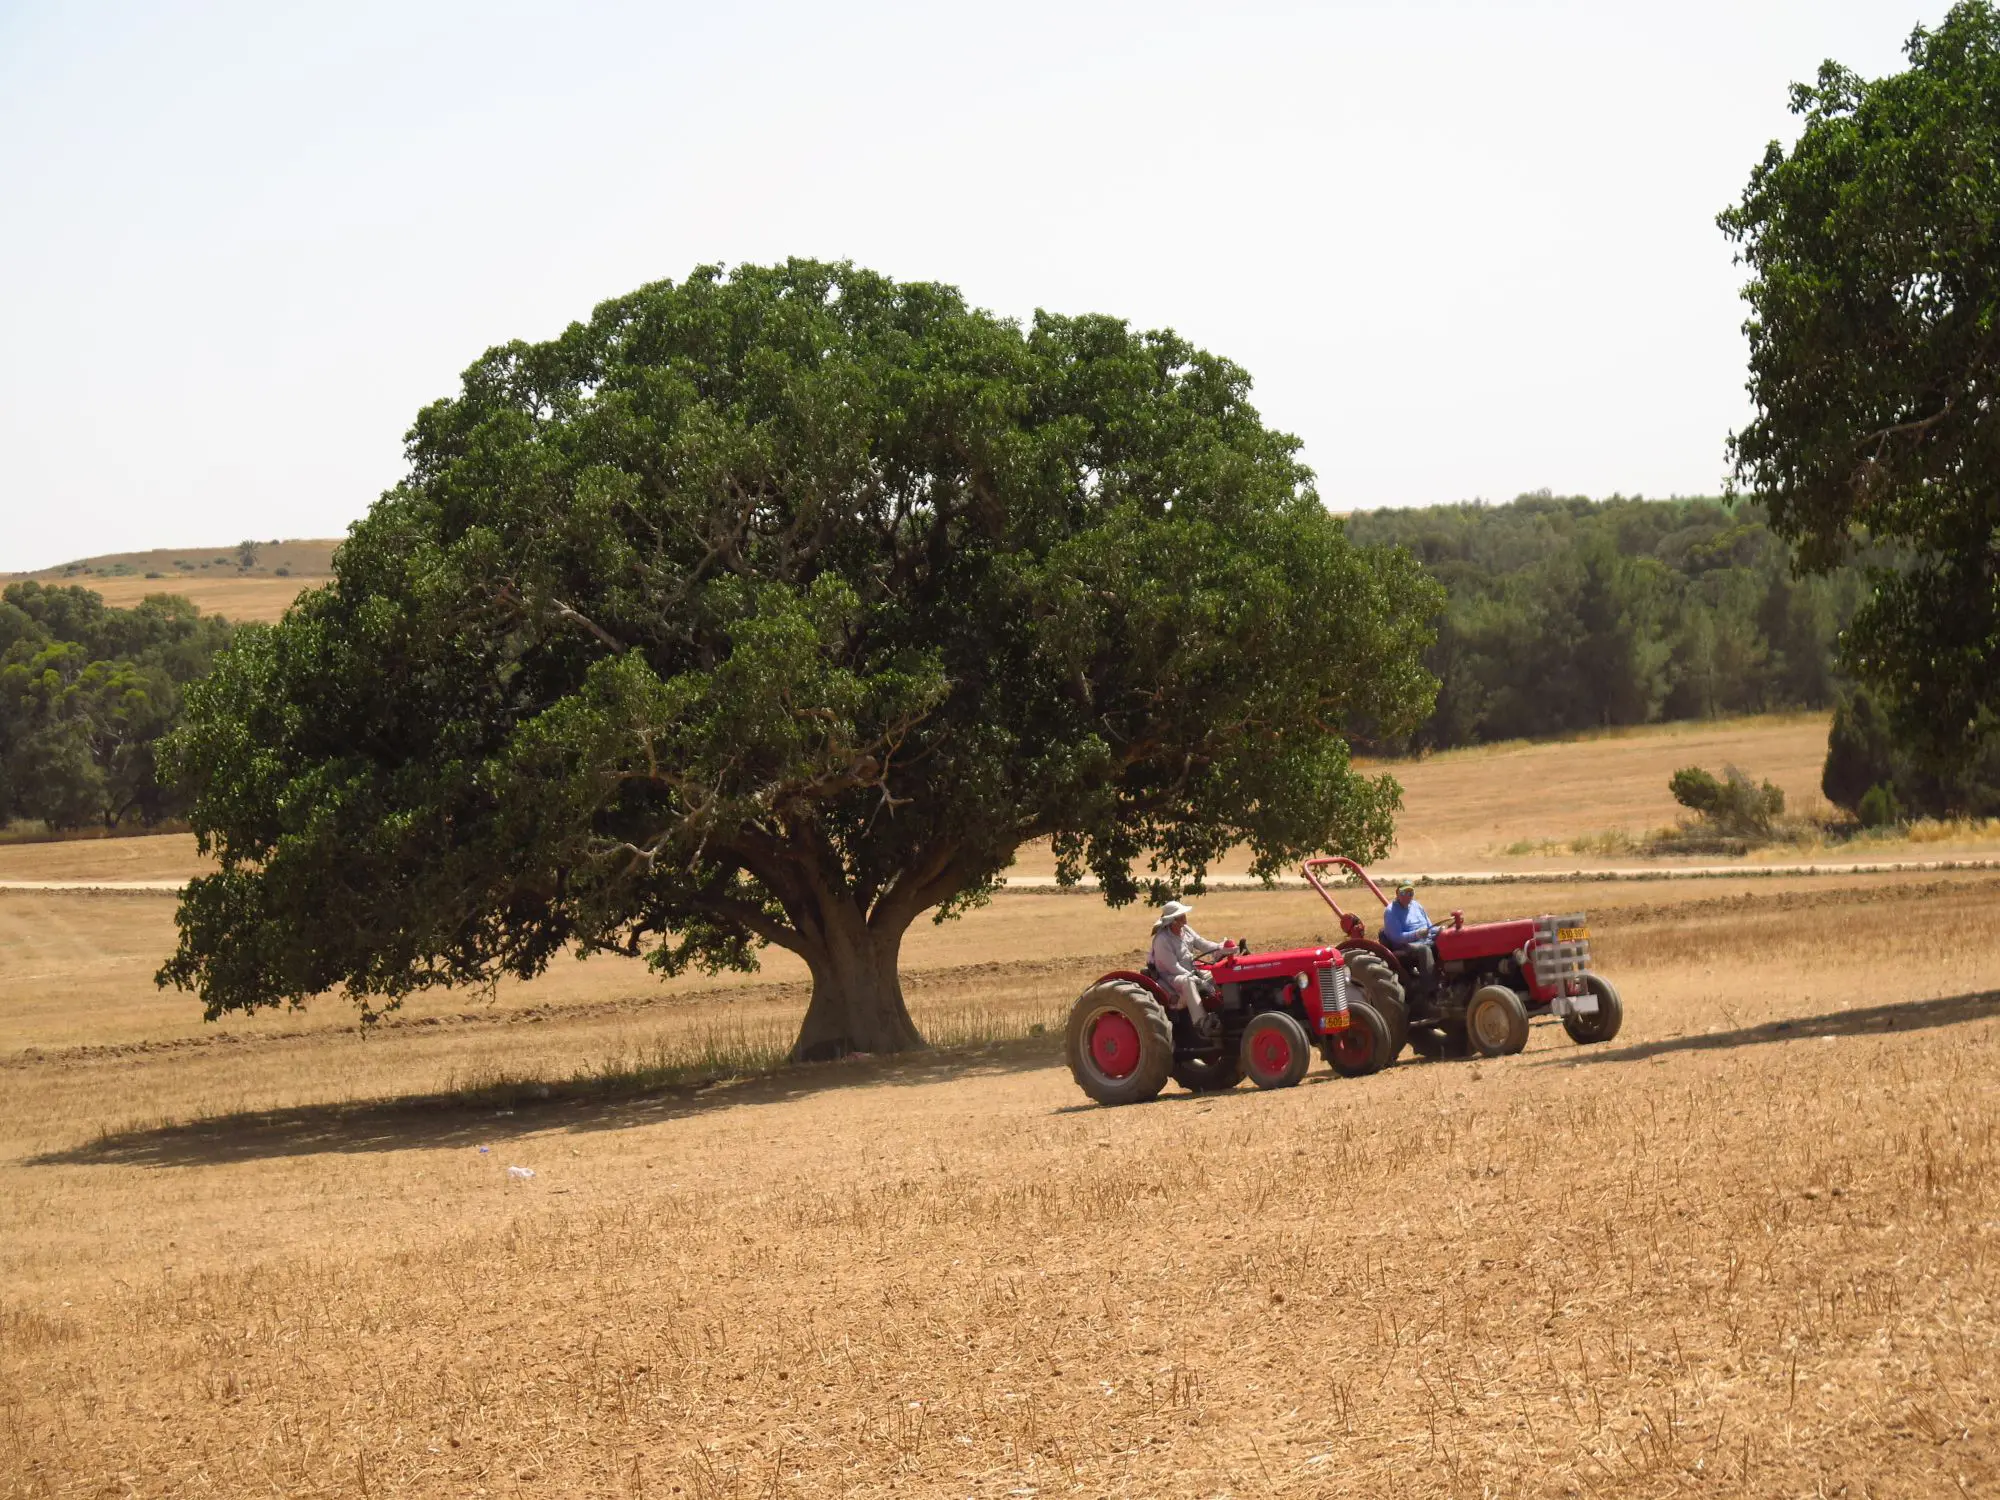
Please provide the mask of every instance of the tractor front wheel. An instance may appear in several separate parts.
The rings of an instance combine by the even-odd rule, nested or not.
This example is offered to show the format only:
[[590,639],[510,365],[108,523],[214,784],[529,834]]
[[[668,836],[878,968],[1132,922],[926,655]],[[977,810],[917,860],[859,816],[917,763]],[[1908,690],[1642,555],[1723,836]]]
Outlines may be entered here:
[[1349,1001],[1348,1026],[1327,1036],[1322,1044],[1327,1059],[1334,1071],[1344,1077],[1362,1077],[1381,1071],[1394,1057],[1394,1044],[1389,1024],[1369,1001]]
[[1525,1046],[1529,1033],[1529,1023],[1525,1008],[1518,994],[1505,985],[1486,985],[1476,991],[1467,1004],[1465,1019],[1466,1038],[1472,1050],[1485,1057],[1498,1057],[1520,1052]]
[[1087,990],[1074,1005],[1066,1032],[1066,1055],[1076,1082],[1089,1097],[1100,1104],[1115,1105],[1148,1101],[1160,1094],[1173,1068],[1174,1050],[1171,1022],[1162,1005],[1136,983],[1105,979]]
[[1585,981],[1598,1006],[1596,1015],[1571,1015],[1563,1018],[1564,1029],[1573,1041],[1579,1044],[1590,1044],[1610,1041],[1617,1035],[1622,1025],[1622,1002],[1616,990],[1607,979],[1593,973],[1585,976]]
[[1256,1015],[1245,1029],[1240,1054],[1243,1071],[1259,1089],[1287,1088],[1299,1084],[1310,1064],[1311,1048],[1304,1028],[1288,1013],[1272,1011]]

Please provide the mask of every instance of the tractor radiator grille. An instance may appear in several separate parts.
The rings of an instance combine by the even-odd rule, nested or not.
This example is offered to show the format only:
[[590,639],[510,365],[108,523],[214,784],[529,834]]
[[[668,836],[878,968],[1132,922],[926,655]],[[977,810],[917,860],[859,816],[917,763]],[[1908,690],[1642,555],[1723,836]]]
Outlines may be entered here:
[[1584,978],[1590,970],[1590,947],[1586,914],[1576,913],[1559,916],[1544,916],[1538,919],[1529,958],[1539,985],[1555,988],[1559,994],[1572,995],[1587,993]]
[[1344,966],[1322,965],[1318,969],[1317,973],[1322,1015],[1344,1014],[1348,1007],[1347,988],[1347,979]]

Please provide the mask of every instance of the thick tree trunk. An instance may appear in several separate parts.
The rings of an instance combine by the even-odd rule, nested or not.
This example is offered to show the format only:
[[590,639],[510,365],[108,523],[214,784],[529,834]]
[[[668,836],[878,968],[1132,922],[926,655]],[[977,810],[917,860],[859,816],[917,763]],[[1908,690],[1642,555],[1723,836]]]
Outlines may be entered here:
[[859,912],[850,906],[824,923],[825,942],[810,945],[805,957],[814,978],[810,1003],[792,1054],[793,1061],[826,1061],[859,1052],[886,1053],[922,1049],[926,1044],[910,1018],[900,985],[898,968],[902,930],[873,932]]

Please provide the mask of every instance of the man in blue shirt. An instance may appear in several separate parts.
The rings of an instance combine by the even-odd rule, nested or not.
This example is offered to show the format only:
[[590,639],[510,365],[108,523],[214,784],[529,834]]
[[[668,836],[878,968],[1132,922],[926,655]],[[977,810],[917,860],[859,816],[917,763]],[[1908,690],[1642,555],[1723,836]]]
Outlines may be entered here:
[[1386,905],[1381,938],[1408,965],[1419,973],[1428,976],[1436,965],[1435,952],[1430,943],[1440,928],[1431,922],[1426,911],[1414,898],[1414,887],[1405,883],[1398,887],[1395,900]]

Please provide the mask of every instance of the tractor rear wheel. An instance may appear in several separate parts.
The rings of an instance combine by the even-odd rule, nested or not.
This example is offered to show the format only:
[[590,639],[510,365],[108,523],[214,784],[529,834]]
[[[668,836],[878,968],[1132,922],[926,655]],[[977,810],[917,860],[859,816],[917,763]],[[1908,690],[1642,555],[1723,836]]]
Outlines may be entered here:
[[1244,1077],[1240,1051],[1225,1045],[1219,1055],[1184,1057],[1176,1061],[1172,1074],[1174,1081],[1190,1092],[1198,1093],[1220,1091],[1234,1088]]
[[1311,1048],[1304,1028],[1290,1015],[1276,1010],[1256,1015],[1245,1029],[1240,1052],[1242,1070],[1260,1090],[1294,1087],[1302,1079],[1310,1064]]
[[1388,1027],[1391,1047],[1383,1065],[1393,1062],[1409,1042],[1410,1036],[1407,1005],[1401,981],[1389,964],[1378,955],[1364,948],[1341,950],[1347,969],[1366,1002],[1376,1010]]
[[1467,1003],[1465,1019],[1466,1038],[1472,1050],[1485,1057],[1498,1057],[1520,1052],[1525,1046],[1530,1031],[1525,1007],[1517,993],[1503,985],[1491,984],[1478,989]]
[[1102,980],[1085,992],[1073,1007],[1066,1033],[1067,1058],[1075,1081],[1089,1097],[1100,1104],[1115,1105],[1148,1101],[1159,1094],[1173,1069],[1174,1049],[1171,1022],[1163,1006],[1140,986],[1125,980]]
[[1597,1014],[1589,1016],[1575,1015],[1563,1017],[1564,1029],[1573,1041],[1579,1044],[1589,1044],[1609,1041],[1617,1035],[1622,1025],[1622,1002],[1616,990],[1607,979],[1593,973],[1585,976],[1585,982],[1598,1003]]
[[1387,1021],[1372,1004],[1366,1001],[1349,1001],[1348,1026],[1325,1037],[1322,1046],[1328,1061],[1336,1073],[1344,1077],[1363,1077],[1380,1071],[1388,1065],[1394,1055],[1392,1035]]

